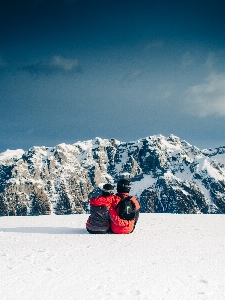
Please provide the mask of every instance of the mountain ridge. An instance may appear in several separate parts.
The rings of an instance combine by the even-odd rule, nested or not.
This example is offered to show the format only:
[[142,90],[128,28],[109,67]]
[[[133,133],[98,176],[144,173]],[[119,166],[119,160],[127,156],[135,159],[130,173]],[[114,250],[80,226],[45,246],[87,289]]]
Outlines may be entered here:
[[165,137],[161,135],[154,135],[134,141],[126,142],[121,142],[115,139],[102,139],[98,137],[91,140],[77,142],[73,144],[60,143],[54,147],[35,146],[26,151],[19,149],[15,151],[9,150],[0,154],[0,215],[31,215],[54,214],[76,214],[89,212],[89,198],[98,194],[102,185],[107,182],[115,184],[121,178],[130,178],[132,185],[131,193],[139,199],[141,206],[141,212],[170,213],[225,213],[225,146],[213,149],[205,149],[201,150],[176,136],[172,135]]

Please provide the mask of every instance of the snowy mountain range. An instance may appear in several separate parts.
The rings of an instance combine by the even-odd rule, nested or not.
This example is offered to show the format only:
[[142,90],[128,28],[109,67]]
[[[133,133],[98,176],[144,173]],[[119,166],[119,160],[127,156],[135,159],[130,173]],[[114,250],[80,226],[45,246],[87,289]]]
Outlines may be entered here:
[[103,184],[108,182],[116,184],[119,178],[130,178],[132,182],[131,194],[137,197],[141,205],[141,212],[170,213],[225,213],[225,146],[213,149],[202,150],[173,135],[167,137],[157,135],[126,143],[113,139],[104,139],[98,138],[82,142],[78,142],[71,145],[65,144],[60,144],[54,147],[32,147],[28,151],[18,150],[8,150],[0,154],[0,215],[33,215],[56,214],[80,214],[89,212],[89,197],[98,194]]

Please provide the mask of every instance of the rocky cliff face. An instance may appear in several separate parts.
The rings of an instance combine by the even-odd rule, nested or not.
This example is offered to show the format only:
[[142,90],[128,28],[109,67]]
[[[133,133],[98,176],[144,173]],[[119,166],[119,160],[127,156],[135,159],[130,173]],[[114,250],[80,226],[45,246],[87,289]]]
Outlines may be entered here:
[[89,198],[99,192],[102,185],[107,182],[116,183],[121,177],[129,177],[133,183],[131,193],[137,197],[141,205],[141,212],[188,213],[225,213],[225,147],[206,150],[201,150],[172,135],[167,138],[160,135],[145,138],[134,142],[124,143],[113,139],[109,140],[97,138],[83,142],[78,142],[72,145],[61,144],[51,148],[47,147],[33,147],[26,152],[21,150],[13,151],[8,150],[0,155],[0,215],[38,215],[55,213],[56,214],[74,214],[87,213],[89,209]]

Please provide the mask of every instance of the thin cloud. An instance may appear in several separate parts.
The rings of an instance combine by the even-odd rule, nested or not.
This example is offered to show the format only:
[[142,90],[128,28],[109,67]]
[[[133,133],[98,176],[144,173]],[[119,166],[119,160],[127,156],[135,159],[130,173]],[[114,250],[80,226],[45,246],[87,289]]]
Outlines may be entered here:
[[148,50],[154,49],[163,48],[165,44],[163,40],[154,40],[156,41],[152,41],[152,42],[147,44],[144,49],[146,51],[150,51]]
[[205,117],[210,115],[225,116],[225,74],[211,74],[204,83],[190,87],[186,92],[186,104],[188,104],[185,109],[188,113],[200,116],[201,117]]
[[122,82],[129,82],[135,80],[140,77],[141,77],[142,73],[143,75],[143,70],[141,69],[134,69],[125,76]]
[[205,62],[205,66],[209,68],[212,68],[215,62],[215,54],[213,53],[209,53],[207,57]]
[[189,51],[187,52],[183,55],[183,56],[181,60],[181,64],[182,68],[185,68],[194,64],[195,61],[193,57]]
[[165,100],[170,98],[173,95],[174,91],[175,84],[171,83],[167,84],[160,84],[158,88],[158,97],[156,97],[162,100]]
[[43,74],[47,75],[62,74],[72,74],[81,72],[81,69],[79,63],[77,59],[65,58],[61,56],[58,55],[53,57],[49,60],[45,60],[39,61],[36,63],[24,65],[21,69],[28,72],[32,74]]

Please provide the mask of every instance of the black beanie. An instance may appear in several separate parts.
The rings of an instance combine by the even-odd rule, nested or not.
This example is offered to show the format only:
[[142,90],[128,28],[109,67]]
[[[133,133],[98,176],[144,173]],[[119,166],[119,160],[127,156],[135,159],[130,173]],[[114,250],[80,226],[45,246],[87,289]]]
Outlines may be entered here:
[[130,189],[131,189],[130,182],[130,181],[126,179],[122,179],[118,181],[117,186],[117,192],[122,192],[129,193]]
[[114,186],[111,184],[104,184],[102,190],[102,195],[109,195],[114,194]]

